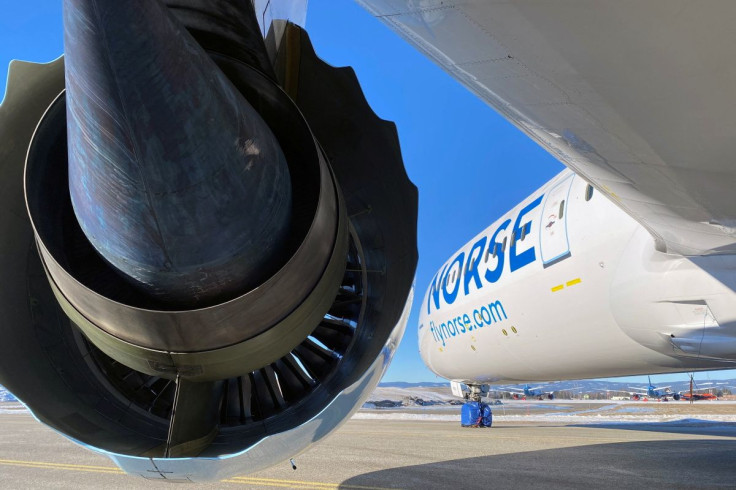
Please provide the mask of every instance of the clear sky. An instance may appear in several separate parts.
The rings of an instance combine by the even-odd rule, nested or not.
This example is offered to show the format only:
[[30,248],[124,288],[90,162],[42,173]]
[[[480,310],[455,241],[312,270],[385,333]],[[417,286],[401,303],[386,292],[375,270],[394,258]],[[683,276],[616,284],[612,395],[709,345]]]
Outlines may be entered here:
[[[424,366],[418,354],[417,339],[418,311],[425,289],[438,267],[463,244],[564,168],[560,163],[356,4],[346,0],[310,0],[307,27],[318,54],[334,66],[351,65],[355,69],[369,103],[380,117],[396,122],[408,175],[419,189],[419,212],[418,237],[420,257],[416,277],[416,297],[405,336],[384,381],[442,381]],[[5,73],[10,60],[15,58],[39,62],[50,61],[62,53],[61,0],[0,0],[0,73]],[[655,376],[654,382],[688,379],[684,374]],[[712,379],[732,377],[735,372],[710,373]],[[0,93],[4,93],[5,76],[0,75]],[[707,375],[701,372],[695,379],[704,379]],[[647,377],[638,377],[635,382],[645,382]]]

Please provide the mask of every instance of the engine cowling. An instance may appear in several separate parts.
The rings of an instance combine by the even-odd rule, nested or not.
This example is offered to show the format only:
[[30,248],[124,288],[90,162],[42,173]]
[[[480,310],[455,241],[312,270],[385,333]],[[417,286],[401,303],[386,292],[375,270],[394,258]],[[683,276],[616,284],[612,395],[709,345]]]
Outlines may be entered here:
[[[283,200],[290,209],[265,225],[257,213],[211,228],[211,233],[235,235],[244,226],[262,238],[238,248],[258,264],[239,267],[238,258],[217,270],[208,259],[181,274],[183,287],[172,287],[169,273],[177,267],[176,261],[137,276],[142,267],[125,253],[146,254],[151,246],[140,247],[134,235],[104,242],[137,218],[121,216],[99,208],[111,199],[96,197],[86,173],[94,162],[90,154],[113,141],[132,141],[128,134],[115,140],[112,125],[69,123],[68,114],[88,111],[90,101],[100,99],[65,90],[65,59],[43,65],[15,62],[10,66],[6,98],[0,106],[0,168],[4,188],[0,200],[0,268],[6,280],[0,292],[0,310],[6,320],[0,324],[0,382],[26,404],[38,419],[78,442],[107,452],[125,471],[155,478],[205,481],[261,469],[293,456],[331,432],[355,410],[380,380],[403,333],[412,298],[412,282],[416,264],[416,189],[405,175],[394,124],[378,119],[365,101],[352,69],[330,67],[316,57],[305,30],[286,22],[271,32],[272,56],[267,55],[248,1],[238,8],[225,2],[169,1],[165,21],[184,28],[169,37],[183,35],[207,57],[203,71],[214,70],[257,113],[283,156],[282,176],[288,174],[288,192],[269,184],[264,213]],[[69,51],[66,83],[87,83],[91,76],[81,57]],[[145,195],[198,210],[201,192],[193,192],[194,203],[178,189]],[[200,144],[196,126],[178,144]],[[201,274],[219,278],[204,284],[202,294],[194,294]],[[84,9],[86,1],[67,1],[66,10]],[[180,254],[198,255],[204,245],[196,244]],[[163,103],[169,111],[173,102],[152,97],[146,105]],[[111,210],[117,213],[136,207],[134,200]],[[116,191],[133,179],[127,177],[110,186]],[[96,176],[109,184],[103,163]],[[250,143],[241,141],[236,150],[247,153]],[[191,86],[172,98],[178,105]],[[123,255],[108,255],[115,246]],[[211,124],[228,124],[211,117]],[[102,133],[90,136],[90,127]]]

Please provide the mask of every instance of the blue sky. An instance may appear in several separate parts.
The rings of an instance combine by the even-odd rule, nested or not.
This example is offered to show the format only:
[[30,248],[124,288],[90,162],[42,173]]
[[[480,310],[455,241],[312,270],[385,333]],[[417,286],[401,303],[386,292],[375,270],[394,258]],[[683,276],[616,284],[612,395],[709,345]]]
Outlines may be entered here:
[[[380,117],[396,122],[408,174],[419,189],[419,212],[418,235],[420,257],[416,278],[416,298],[405,336],[386,376],[385,381],[441,381],[424,366],[418,354],[416,330],[419,304],[437,267],[464,243],[564,168],[560,163],[352,1],[310,0],[307,27],[318,54],[334,66],[351,65],[355,69],[369,103]],[[39,0],[14,1],[0,0],[3,14],[0,18],[0,93],[4,93],[6,66],[12,58],[41,62],[53,60],[62,53],[61,1]],[[654,376],[654,383],[687,379],[685,374]],[[735,372],[720,372],[709,375],[714,379],[733,376]],[[645,382],[647,377],[637,377],[636,382]],[[707,374],[701,373],[695,379],[704,379]]]

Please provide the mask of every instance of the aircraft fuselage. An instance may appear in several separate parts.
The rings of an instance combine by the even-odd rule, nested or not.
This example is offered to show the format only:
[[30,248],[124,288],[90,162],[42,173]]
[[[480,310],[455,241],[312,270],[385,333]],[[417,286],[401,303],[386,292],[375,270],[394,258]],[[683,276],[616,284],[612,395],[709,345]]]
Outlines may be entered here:
[[422,359],[433,372],[448,379],[474,383],[537,381],[631,375],[729,367],[726,361],[736,359],[736,257],[730,255],[687,257],[660,252],[650,232],[572,171],[566,169],[457,251],[437,272],[424,297],[419,320],[419,346]]

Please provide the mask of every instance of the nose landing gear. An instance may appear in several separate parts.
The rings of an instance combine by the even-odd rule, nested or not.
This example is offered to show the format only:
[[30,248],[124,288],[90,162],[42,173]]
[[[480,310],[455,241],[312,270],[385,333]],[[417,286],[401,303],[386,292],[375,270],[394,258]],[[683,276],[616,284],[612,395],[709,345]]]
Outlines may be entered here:
[[492,424],[492,411],[490,405],[482,401],[483,397],[488,391],[488,385],[467,385],[467,391],[461,388],[459,383],[452,382],[453,393],[461,392],[463,397],[467,401],[463,405],[461,411],[461,426],[475,428],[490,428]]

